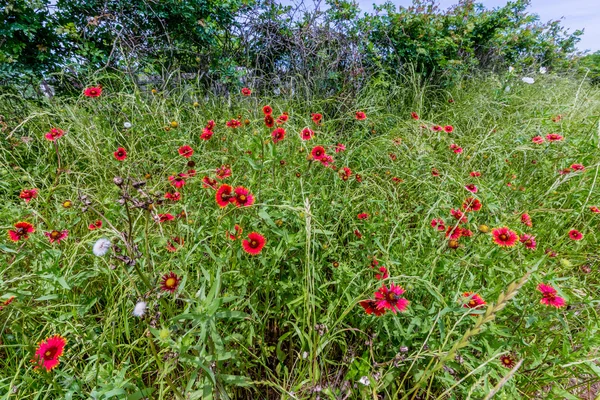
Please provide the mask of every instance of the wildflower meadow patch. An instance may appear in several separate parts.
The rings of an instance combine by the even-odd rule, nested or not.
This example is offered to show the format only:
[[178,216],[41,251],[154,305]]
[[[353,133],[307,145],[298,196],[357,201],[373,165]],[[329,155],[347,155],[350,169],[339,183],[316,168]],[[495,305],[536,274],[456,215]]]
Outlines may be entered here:
[[522,77],[515,72],[482,77],[450,91],[410,84],[389,87],[368,84],[351,103],[342,98],[283,96],[249,85],[225,97],[207,94],[192,86],[140,91],[99,76],[76,97],[30,101],[11,95],[0,95],[2,120],[0,206],[2,225],[0,291],[0,395],[7,399],[415,399],[592,398],[598,394],[598,320],[600,197],[600,91],[570,78],[545,73]]

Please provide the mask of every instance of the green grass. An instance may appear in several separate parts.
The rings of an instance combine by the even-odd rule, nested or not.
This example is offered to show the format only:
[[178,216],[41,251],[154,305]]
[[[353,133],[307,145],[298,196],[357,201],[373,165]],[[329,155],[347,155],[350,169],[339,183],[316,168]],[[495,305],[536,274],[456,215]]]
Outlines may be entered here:
[[[574,398],[592,391],[600,376],[598,360],[599,214],[592,213],[589,206],[600,206],[600,91],[565,77],[541,76],[530,86],[513,76],[490,76],[473,79],[450,92],[420,85],[415,79],[396,86],[382,79],[363,90],[353,102],[345,98],[272,98],[268,92],[227,98],[206,96],[192,86],[155,94],[105,87],[101,98],[57,99],[33,103],[11,95],[0,96],[0,111],[6,124],[0,145],[0,220],[4,233],[18,221],[30,221],[37,229],[24,243],[1,239],[0,301],[16,296],[0,313],[0,395],[2,399],[314,399],[483,399],[496,388],[503,398]],[[462,186],[476,182],[482,210],[470,213],[466,227],[475,232],[454,251],[429,222],[436,217],[455,224],[450,214],[471,194]],[[257,200],[251,208],[217,207],[214,190],[202,186],[202,178],[228,163],[233,174],[223,182],[248,187]],[[401,284],[410,303],[407,312],[376,317],[365,313],[358,302],[371,297],[382,284]],[[30,362],[38,342],[57,333],[69,340],[59,366],[49,373],[36,371]],[[171,186],[167,177],[190,169],[176,150],[186,144],[193,147],[196,173],[181,190],[182,201],[157,203]],[[491,235],[479,232],[480,224],[535,235],[538,246],[534,252],[519,244],[508,250],[494,245]],[[268,243],[258,256],[244,254],[240,241],[227,239],[235,224],[264,235]],[[130,197],[151,196],[155,203],[151,211],[120,204],[121,191],[112,181],[117,175],[129,182],[146,181],[141,193],[126,183]],[[275,145],[263,123],[262,105],[271,104],[275,115],[289,112],[285,139]],[[363,180],[342,180],[336,171],[306,159],[314,145],[325,145],[338,168],[347,166]],[[543,281],[556,287],[569,306],[558,310],[541,304],[537,285]],[[93,256],[92,245],[104,236],[122,249],[120,255],[135,258],[135,266],[126,266],[112,249],[106,257]],[[460,306],[461,294],[468,291],[478,292],[491,307],[473,313]],[[43,135],[54,125],[67,131],[58,144],[62,173],[57,173],[57,151]],[[172,271],[183,279],[175,295],[160,290],[160,276]],[[530,138],[553,132],[563,134],[565,141],[535,145]],[[52,246],[42,232],[69,229],[69,238]],[[151,214],[184,212],[188,217],[158,224]],[[199,140],[202,129],[209,119],[216,120],[215,135],[208,141]],[[515,372],[501,365],[499,356],[513,353],[519,367]],[[39,188],[39,196],[27,204],[18,197],[21,189]],[[164,247],[172,236],[184,238],[183,248],[173,254]],[[372,258],[390,271],[386,281],[376,281]],[[452,134],[419,128],[421,124],[454,125]],[[143,298],[149,309],[142,319],[131,315],[135,304]],[[225,127],[226,121],[239,116],[250,123],[235,130]],[[584,164],[586,171],[562,175],[557,172],[575,163]],[[307,125],[317,132],[309,142],[300,141],[299,132]],[[112,154],[120,145],[127,149],[128,159],[119,163]],[[316,127],[309,118],[312,111],[324,113],[324,124]],[[581,242],[568,239],[571,228],[585,234]],[[519,221],[523,212],[532,215],[531,229]],[[103,218],[103,228],[90,232],[88,224]],[[460,156],[448,149],[452,142],[464,147]],[[365,110],[367,121],[354,120],[356,110]],[[335,154],[335,144],[344,143],[348,150]],[[411,120],[410,111],[418,111],[421,121]],[[82,194],[91,203],[83,213]],[[480,178],[470,178],[470,171],[481,171]],[[367,220],[356,219],[362,212],[370,214]],[[558,257],[549,257],[544,250],[554,250]],[[180,126],[165,131],[172,120]]]

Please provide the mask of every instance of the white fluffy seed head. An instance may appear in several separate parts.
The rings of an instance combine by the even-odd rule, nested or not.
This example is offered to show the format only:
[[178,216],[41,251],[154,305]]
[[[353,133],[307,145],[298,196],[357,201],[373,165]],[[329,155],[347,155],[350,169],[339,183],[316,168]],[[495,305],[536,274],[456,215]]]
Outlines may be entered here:
[[96,242],[93,247],[93,252],[96,256],[101,257],[105,255],[111,247],[111,241],[105,238],[101,238],[96,241]]
[[521,80],[525,83],[530,84],[532,84],[536,81],[532,78],[530,77],[523,77]]
[[138,301],[140,302],[137,302],[132,313],[133,315],[137,317],[141,317],[145,314],[147,306],[147,303],[143,301]]
[[132,127],[132,124],[129,122],[124,122],[123,126],[124,126],[125,129],[128,129]]

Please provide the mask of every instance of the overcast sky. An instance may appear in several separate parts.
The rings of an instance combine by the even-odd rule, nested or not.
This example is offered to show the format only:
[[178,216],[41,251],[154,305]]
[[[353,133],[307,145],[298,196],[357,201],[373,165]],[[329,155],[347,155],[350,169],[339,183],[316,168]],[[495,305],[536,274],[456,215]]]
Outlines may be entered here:
[[[538,14],[542,21],[556,20],[564,17],[563,21],[563,25],[570,29],[571,32],[583,28],[585,32],[578,45],[579,50],[584,50],[588,49],[594,51],[600,50],[600,0],[531,0],[530,12]],[[372,4],[383,4],[385,0],[357,0],[364,11],[372,11]],[[477,0],[488,7],[492,8],[505,5],[507,0]],[[458,2],[458,0],[439,0],[441,7],[446,8]],[[393,4],[407,6],[412,4],[412,0],[392,0]],[[279,0],[284,4],[291,4],[294,0]]]

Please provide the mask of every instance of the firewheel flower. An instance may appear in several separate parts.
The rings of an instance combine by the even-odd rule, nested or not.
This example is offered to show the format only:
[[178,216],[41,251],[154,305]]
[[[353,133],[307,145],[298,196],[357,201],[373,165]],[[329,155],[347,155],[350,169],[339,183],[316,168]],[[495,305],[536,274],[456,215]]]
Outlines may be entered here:
[[582,233],[577,230],[573,229],[569,231],[569,235],[570,239],[577,241],[582,240],[584,236],[583,235]]
[[234,189],[234,202],[237,207],[241,207],[250,206],[254,203],[254,197],[246,187],[239,186]]
[[314,131],[307,127],[301,131],[301,139],[305,141],[308,140],[312,139],[312,138],[314,135]]
[[358,219],[360,220],[364,220],[368,219],[369,215],[368,213],[359,213],[357,216]]
[[473,184],[469,184],[464,186],[466,190],[470,191],[468,192],[476,193],[478,192],[478,188]]
[[127,154],[126,150],[122,147],[120,147],[113,153],[116,160],[117,159],[118,161],[122,161],[126,159],[127,155]]
[[211,129],[205,128],[204,127],[202,133],[199,137],[203,140],[209,140],[212,136],[214,133]]
[[516,364],[516,360],[513,355],[509,354],[505,354],[505,355],[500,356],[500,361],[503,366],[507,368],[513,368]]
[[185,185],[186,184],[185,177],[183,174],[179,174],[176,176],[169,176],[169,178],[168,178],[171,184],[172,185],[176,188],[179,189]]
[[362,111],[357,111],[355,114],[355,119],[358,120],[363,120],[367,119],[367,118],[366,114]]
[[540,283],[537,288],[542,294],[542,298],[540,302],[542,304],[553,307],[558,308],[565,307],[566,303],[565,299],[557,295],[557,290],[551,286],[546,284]]
[[473,292],[464,292],[462,295],[464,301],[463,306],[464,308],[468,308],[473,309],[482,308],[486,303],[482,297],[478,294]]
[[256,232],[252,232],[248,235],[248,239],[243,239],[242,244],[243,250],[247,253],[251,255],[258,255],[262,250],[266,244],[266,240],[263,236]]
[[544,139],[543,137],[538,135],[532,138],[532,142],[535,144],[543,144],[545,140]]
[[319,113],[312,113],[311,116],[312,121],[317,125],[321,123],[323,115]]
[[54,335],[44,340],[39,343],[33,358],[31,361],[35,365],[34,369],[43,368],[48,372],[58,366],[60,362],[60,358],[63,354],[66,343],[66,339],[59,335]]
[[564,137],[558,134],[554,133],[551,133],[546,135],[546,139],[550,142],[561,141],[565,138]]
[[26,189],[22,190],[19,197],[25,201],[27,203],[29,203],[32,199],[36,198],[38,193],[38,189],[33,188],[35,189]]
[[186,145],[179,147],[178,151],[180,155],[186,158],[187,158],[191,157],[194,153],[194,151],[189,145]]
[[535,236],[533,236],[529,234],[525,234],[520,237],[520,242],[527,248],[531,250],[535,250],[537,246],[536,239],[535,241]]
[[44,235],[49,238],[50,243],[60,243],[60,242],[68,237],[68,230],[59,231],[55,230],[54,230],[50,232],[44,232]]
[[160,286],[161,290],[166,291],[173,293],[177,290],[178,287],[181,280],[174,272],[169,272],[169,273],[162,276],[161,280],[161,284]]
[[54,141],[63,136],[64,135],[64,131],[62,129],[56,128],[52,128],[49,132],[45,134],[45,138],[50,141]]
[[326,154],[325,149],[321,146],[316,146],[312,149],[311,154],[312,158],[315,160],[321,160]]
[[265,105],[262,109],[264,115],[271,115],[273,111],[272,107],[268,105]]
[[276,128],[276,129],[272,131],[271,135],[272,137],[273,143],[277,143],[285,138],[286,131],[282,128]]
[[507,227],[503,227],[499,228],[492,229],[493,240],[496,244],[502,247],[510,247],[514,246],[517,241],[519,240],[519,236],[515,232],[511,230]]
[[335,151],[337,153],[342,152],[346,150],[346,146],[344,144],[340,143],[339,142],[336,146]]
[[482,206],[481,202],[477,199],[472,197],[469,197],[464,200],[462,207],[465,212],[469,212],[478,211],[480,210]]
[[233,189],[230,185],[222,184],[217,190],[215,197],[217,204],[222,208],[226,207],[230,203],[235,201],[235,198],[233,194]]
[[405,292],[403,288],[399,286],[395,286],[392,282],[389,288],[384,285],[375,293],[375,297],[377,301],[377,308],[389,310],[395,313],[398,311],[402,312],[406,310],[410,301],[400,296]]
[[84,91],[84,95],[87,97],[94,98],[99,97],[102,93],[102,88],[99,84],[98,86],[94,86],[86,88]]
[[419,116],[416,112],[411,112],[411,118],[414,120],[419,120],[420,117]]
[[530,215],[526,213],[525,213],[521,215],[521,222],[525,225],[529,227],[532,227],[532,221]]
[[454,129],[453,126],[449,125],[445,125],[447,126],[443,126],[445,127],[443,128],[446,133],[452,133]]
[[91,223],[88,227],[89,230],[93,230],[100,229],[102,226],[102,221],[100,220],[96,220],[95,222]]
[[366,314],[370,315],[372,314],[376,316],[380,316],[385,314],[385,309],[381,309],[377,308],[378,301],[377,300],[367,299],[368,300],[363,300],[358,303],[363,307],[364,311],[365,309]]
[[180,237],[172,237],[171,240],[168,240],[166,246],[167,251],[171,252],[175,252],[179,250],[184,244],[184,239]]
[[241,91],[242,95],[247,97],[251,95],[252,91],[248,88],[245,87],[241,89]]
[[29,234],[35,232],[35,229],[33,225],[27,222],[18,222],[14,224],[14,229],[8,231],[8,234],[11,241],[16,242],[23,239],[24,240],[29,238]]

